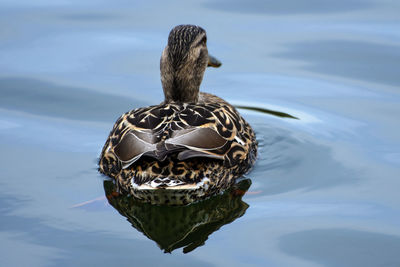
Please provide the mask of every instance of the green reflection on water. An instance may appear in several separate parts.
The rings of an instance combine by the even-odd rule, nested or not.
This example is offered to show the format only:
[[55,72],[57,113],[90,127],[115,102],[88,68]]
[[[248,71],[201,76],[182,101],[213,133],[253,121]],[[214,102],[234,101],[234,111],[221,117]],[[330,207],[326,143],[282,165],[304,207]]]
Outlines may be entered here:
[[192,251],[198,247],[204,245],[209,235],[216,231],[224,225],[232,222],[236,219],[244,215],[249,205],[242,201],[242,197],[251,185],[251,179],[245,179],[240,181],[224,193],[200,202],[185,206],[160,206],[139,202],[129,196],[118,194],[115,186],[113,182],[108,180],[104,181],[104,189],[108,200],[111,205],[132,224],[132,226],[149,238],[157,243],[161,250],[165,252],[171,252],[176,249],[183,247],[183,252],[187,253]]

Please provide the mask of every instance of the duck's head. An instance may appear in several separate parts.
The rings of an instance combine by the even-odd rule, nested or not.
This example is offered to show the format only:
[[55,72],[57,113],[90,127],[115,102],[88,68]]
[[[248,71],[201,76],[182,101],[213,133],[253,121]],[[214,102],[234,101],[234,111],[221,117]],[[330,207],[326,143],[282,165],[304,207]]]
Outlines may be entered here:
[[203,76],[205,70],[207,66],[219,67],[221,64],[218,60],[208,55],[207,44],[207,38],[205,30],[198,26],[192,25],[180,25],[173,28],[170,33],[168,39],[168,43],[163,52],[161,58],[160,63],[161,79],[165,97],[165,102],[176,102],[180,103],[197,102],[199,94],[199,89]]

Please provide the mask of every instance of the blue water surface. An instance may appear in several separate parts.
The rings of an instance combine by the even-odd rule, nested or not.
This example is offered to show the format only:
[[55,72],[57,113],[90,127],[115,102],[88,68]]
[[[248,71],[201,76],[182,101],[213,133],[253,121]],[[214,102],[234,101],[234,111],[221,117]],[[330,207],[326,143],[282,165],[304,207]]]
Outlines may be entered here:
[[[226,1],[75,1],[23,1],[0,0],[0,9],[0,266],[7,266],[189,266],[400,266],[400,28],[400,1],[372,0]],[[120,114],[134,108],[159,103],[163,98],[159,74],[159,59],[171,28],[179,24],[198,24],[208,31],[208,51],[224,63],[220,69],[207,69],[201,89],[224,98],[234,104],[283,112],[298,118],[294,119],[246,109],[238,109],[256,131],[259,147],[259,155],[255,168],[245,177],[251,180],[251,186],[240,201],[229,196],[186,209],[204,220],[213,221],[191,237],[192,250],[186,251],[182,242],[168,250],[163,246],[169,229],[156,232],[160,211],[151,207],[135,207],[110,201],[108,180],[97,172],[97,158],[113,124]],[[174,210],[177,216],[185,216],[185,226],[201,225],[195,216],[182,215],[181,210]],[[214,213],[225,203],[233,203],[228,212]],[[150,230],[145,227],[154,224],[156,229]]]

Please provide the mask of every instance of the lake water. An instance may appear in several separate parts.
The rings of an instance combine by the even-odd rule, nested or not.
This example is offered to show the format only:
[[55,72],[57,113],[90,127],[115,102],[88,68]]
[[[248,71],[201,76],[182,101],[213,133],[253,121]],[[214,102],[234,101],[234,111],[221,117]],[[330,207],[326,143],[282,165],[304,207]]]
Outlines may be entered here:
[[[127,1],[22,1],[0,0],[0,170],[0,266],[145,266],[400,266],[400,2],[387,0],[318,1],[314,0],[282,1]],[[128,110],[161,102],[163,97],[159,75],[159,59],[170,29],[182,23],[198,24],[207,30],[209,52],[223,62],[221,69],[207,69],[201,89],[217,95],[235,104],[286,113],[298,118],[281,117],[255,110],[239,109],[255,130],[260,145],[258,160],[253,170],[226,194],[189,207],[160,207],[134,203],[131,199],[116,195],[112,183],[97,172],[97,158],[116,118]]]

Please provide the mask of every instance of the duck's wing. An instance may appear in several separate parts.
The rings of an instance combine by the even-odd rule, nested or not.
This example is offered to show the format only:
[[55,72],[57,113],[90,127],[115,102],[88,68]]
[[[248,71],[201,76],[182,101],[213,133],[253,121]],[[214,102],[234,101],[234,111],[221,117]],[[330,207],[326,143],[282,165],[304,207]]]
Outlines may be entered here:
[[173,132],[173,137],[157,142],[154,133],[135,130],[131,130],[127,133],[124,136],[114,149],[114,153],[122,163],[124,169],[143,156],[147,156],[162,161],[166,158],[168,154],[174,153],[178,153],[178,159],[183,160],[195,157],[205,157],[219,159],[223,159],[224,155],[221,151],[227,143],[227,140],[218,135],[218,133],[209,128],[187,128],[189,129],[180,130]]
[[[154,136],[150,133],[134,130],[130,130],[121,138],[120,142],[116,145],[114,149],[114,153],[123,164],[124,168],[134,162],[138,159],[145,154],[151,154],[157,150],[157,144],[153,142]],[[157,158],[157,155],[152,155],[156,158]]]
[[123,169],[127,167],[143,156],[149,156],[161,161],[165,159],[166,155],[180,149],[179,147],[173,146],[166,146],[163,141],[165,133],[164,132],[168,126],[168,119],[172,116],[174,116],[175,111],[169,109],[169,107],[165,105],[159,105],[146,108],[137,109],[124,114],[117,123],[119,124],[112,132],[111,136],[115,138],[112,142],[112,151],[122,164]]
[[178,160],[184,160],[189,158],[198,157],[206,157],[218,159],[223,159],[225,154],[223,151],[228,141],[220,135],[214,129],[206,127],[202,128],[194,127],[196,128],[190,128],[174,132],[172,137],[165,141],[166,144],[168,144],[179,147],[184,147],[185,149],[178,154]]
[[[116,139],[111,141],[113,154],[121,161],[123,169],[127,167],[143,156],[150,156],[162,162],[170,153],[178,153],[178,159],[183,160],[195,157],[205,157],[223,160],[235,139],[232,136],[233,126],[228,119],[228,125],[220,126],[222,118],[215,114],[215,108],[211,106],[169,104],[160,105],[132,111],[126,114],[119,121],[119,126],[115,127],[113,136]],[[223,118],[225,124],[228,118]]]

